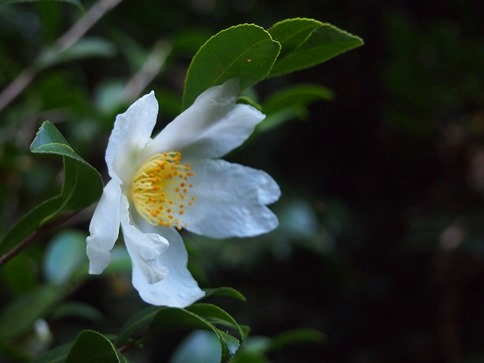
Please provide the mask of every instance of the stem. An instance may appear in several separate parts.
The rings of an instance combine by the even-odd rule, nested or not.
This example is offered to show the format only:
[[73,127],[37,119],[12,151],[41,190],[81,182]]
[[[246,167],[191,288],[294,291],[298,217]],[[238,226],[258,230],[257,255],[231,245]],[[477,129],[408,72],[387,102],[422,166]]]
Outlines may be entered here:
[[[77,42],[105,13],[123,0],[99,0],[68,30],[60,37],[57,40],[52,48],[62,52],[67,49]],[[51,50],[50,46],[35,60],[16,77],[0,94],[0,111],[2,110],[20,94],[30,83],[40,70],[38,62],[42,59],[42,55]]]
[[59,226],[71,218],[79,212],[75,211],[66,213],[55,220],[45,224],[35,231],[25,239],[10,250],[6,253],[0,257],[0,267],[17,255],[34,242],[45,235],[51,230],[56,227]]

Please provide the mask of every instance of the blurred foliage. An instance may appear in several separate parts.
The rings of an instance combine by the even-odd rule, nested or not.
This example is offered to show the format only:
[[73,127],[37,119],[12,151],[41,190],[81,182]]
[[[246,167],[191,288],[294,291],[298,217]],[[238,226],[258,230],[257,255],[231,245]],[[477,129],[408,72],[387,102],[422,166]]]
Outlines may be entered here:
[[[0,86],[2,90],[25,69],[34,74],[27,88],[0,112],[0,230],[2,237],[27,211],[58,191],[62,179],[58,160],[38,157],[28,151],[37,129],[46,118],[54,123],[81,157],[105,174],[104,149],[115,116],[141,94],[154,88],[160,103],[161,121],[168,122],[180,112],[186,71],[195,52],[212,35],[235,24],[255,23],[267,28],[284,18],[315,17],[362,36],[366,46],[327,64],[267,81],[245,92],[265,109],[275,108],[246,147],[232,153],[229,159],[269,171],[281,185],[284,198],[273,207],[282,222],[277,231],[259,238],[217,241],[187,234],[183,235],[191,254],[191,269],[203,286],[234,286],[248,298],[245,304],[217,296],[211,297],[252,331],[239,362],[478,362],[484,360],[483,310],[484,248],[484,138],[482,5],[468,1],[416,2],[325,1],[279,2],[277,6],[266,0],[239,1],[185,0],[175,4],[155,1],[122,2],[103,17],[74,48],[51,61],[56,42],[95,2],[63,1],[0,3]],[[82,329],[94,340],[98,331],[115,332],[144,307],[130,285],[129,262],[123,250],[115,250],[108,277],[87,280],[87,258],[79,253],[92,210],[83,211],[68,223],[69,229],[45,237],[0,269],[0,304],[15,301],[9,310],[0,309],[7,324],[0,327],[0,337],[17,337],[15,346],[0,338],[0,354],[28,362],[25,346],[34,355],[56,346],[73,341]],[[215,335],[181,332],[154,335],[140,348],[125,353],[131,362],[187,362],[181,352],[218,355]],[[267,349],[280,333],[305,328],[324,332],[324,340]],[[56,254],[64,255],[66,247],[72,252],[58,267],[52,262]],[[301,84],[314,84],[316,88],[297,88]],[[97,343],[111,349],[102,336]],[[45,318],[32,323],[41,312]]]

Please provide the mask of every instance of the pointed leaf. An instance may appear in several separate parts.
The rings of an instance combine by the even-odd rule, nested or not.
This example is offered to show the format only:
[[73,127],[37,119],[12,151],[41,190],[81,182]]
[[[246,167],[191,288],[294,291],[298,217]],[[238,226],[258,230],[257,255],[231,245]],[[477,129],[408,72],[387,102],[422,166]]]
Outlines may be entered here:
[[[167,307],[149,307],[131,318],[121,330],[115,342],[117,346],[128,344],[133,340],[145,335],[149,332],[156,332],[160,333],[184,329],[201,329],[211,331],[215,333],[220,343],[222,350],[222,360],[225,362],[231,358],[239,346],[239,340],[231,335],[220,330],[205,318],[193,312],[186,309]],[[211,315],[225,316],[219,319],[220,321],[229,319],[222,313],[213,311]]]
[[239,341],[234,337],[215,327],[214,325],[204,318],[186,309],[170,308],[166,308],[159,311],[156,315],[151,325],[151,330],[155,330],[160,332],[171,331],[181,329],[201,329],[213,331],[217,336],[221,345],[222,351],[222,361],[227,362],[235,353],[239,346]]
[[293,52],[297,48],[303,44],[308,39],[312,32],[323,25],[321,22],[313,19],[305,18],[295,18],[291,19],[286,19],[275,24],[268,30],[274,40],[281,42],[281,50],[280,57],[283,57],[289,53]]
[[[275,25],[268,31],[273,35],[274,39],[289,45],[289,52],[283,52],[274,65],[270,73],[270,77],[278,76],[314,66],[330,59],[344,52],[362,45],[363,43],[362,39],[338,28],[330,24],[321,23],[321,26],[315,29],[306,40],[297,47],[295,43],[303,39],[303,36],[293,39],[287,39],[287,34],[291,32],[291,27],[296,34],[299,30],[302,34],[307,35],[300,30],[306,25],[306,21],[302,22],[289,19]],[[281,35],[282,39],[276,37]]]
[[239,78],[241,90],[250,87],[264,79],[269,73],[280,51],[280,44],[272,39],[269,33],[261,27],[251,24],[243,24],[223,30],[212,37],[201,47],[193,59],[188,70],[185,85],[183,104],[183,110],[191,105],[197,96],[210,87],[221,84],[233,78]]
[[24,216],[7,234],[0,243],[0,254],[11,248],[26,238],[37,229],[43,225],[52,221],[61,214],[65,212],[78,210],[88,206],[97,200],[101,196],[103,186],[101,178],[98,172],[78,155],[73,150],[62,135],[52,123],[46,121],[41,126],[34,140],[31,145],[31,151],[34,153],[59,155],[63,157],[64,165],[64,181],[61,193],[53,198],[47,200],[36,207]]
[[217,306],[212,304],[202,303],[198,303],[190,306],[185,309],[190,311],[200,316],[214,324],[222,325],[229,328],[235,329],[241,341],[244,341],[246,338],[246,334],[232,316],[224,310]]

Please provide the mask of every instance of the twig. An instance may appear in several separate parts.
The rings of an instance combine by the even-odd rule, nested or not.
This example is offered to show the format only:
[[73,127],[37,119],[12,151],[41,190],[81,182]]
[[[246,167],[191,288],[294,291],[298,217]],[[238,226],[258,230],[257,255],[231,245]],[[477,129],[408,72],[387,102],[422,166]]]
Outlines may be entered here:
[[150,52],[141,68],[128,82],[123,91],[123,99],[128,102],[138,98],[140,94],[145,88],[159,73],[162,69],[171,51],[171,46],[167,43],[163,41],[158,41]]
[[77,211],[65,213],[57,219],[42,226],[31,234],[31,235],[18,244],[6,253],[0,257],[0,266],[4,265],[7,262],[29,246],[38,239],[42,237],[55,227],[59,226],[71,218],[79,212]]
[[64,51],[74,44],[108,11],[123,0],[99,0],[68,30],[55,42],[53,46],[46,49],[40,55],[33,63],[26,68],[0,93],[0,111],[2,110],[20,94],[24,90],[37,74],[40,71],[39,62],[43,55],[52,50],[60,51]]

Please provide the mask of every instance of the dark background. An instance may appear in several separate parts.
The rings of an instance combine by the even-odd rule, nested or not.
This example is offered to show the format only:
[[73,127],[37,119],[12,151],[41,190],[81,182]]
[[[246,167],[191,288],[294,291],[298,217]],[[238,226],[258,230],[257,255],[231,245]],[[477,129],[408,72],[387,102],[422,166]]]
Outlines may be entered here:
[[[88,59],[60,66],[41,75],[14,105],[5,122],[24,114],[14,108],[31,99],[31,112],[49,113],[71,98],[62,94],[68,87],[77,95],[67,116],[61,114],[59,122],[81,118],[88,129],[96,124],[96,143],[87,140],[66,122],[64,131],[82,156],[104,171],[103,152],[114,115],[123,110],[93,114],[84,109],[105,79],[128,77],[133,68],[122,40],[128,37],[141,48],[150,49],[159,38],[171,42],[175,48],[165,72],[148,87],[181,95],[186,68],[200,42],[220,30],[246,21],[268,28],[277,21],[293,17],[308,17],[333,24],[363,38],[366,44],[314,68],[260,84],[256,89],[260,102],[277,89],[296,83],[316,83],[333,89],[336,100],[311,104],[306,120],[288,122],[274,130],[255,137],[248,146],[229,155],[228,159],[268,171],[281,185],[284,197],[273,206],[281,221],[280,229],[262,238],[233,241],[212,241],[185,234],[194,270],[203,287],[232,286],[246,295],[247,303],[221,302],[240,322],[251,326],[253,336],[271,336],[295,328],[314,328],[326,334],[323,344],[303,343],[269,354],[273,362],[484,362],[484,208],[484,142],[482,5],[476,1],[296,1],[175,1],[124,1],[89,32],[113,41],[118,53],[109,59]],[[56,38],[76,16],[76,8],[55,3],[31,8],[45,19],[55,19],[38,34],[19,35],[3,27],[4,47],[17,63],[4,62],[1,83],[5,85],[42,45]],[[182,336],[158,337],[144,348],[154,361],[163,360]],[[106,282],[94,281],[81,288],[74,298],[97,301]],[[110,297],[96,305],[115,321],[126,321],[122,306],[110,310]],[[161,118],[168,121],[176,114],[161,102]],[[88,220],[80,220],[77,227],[86,230]],[[55,74],[63,74],[56,82],[48,80]],[[187,43],[180,34],[193,34]]]

